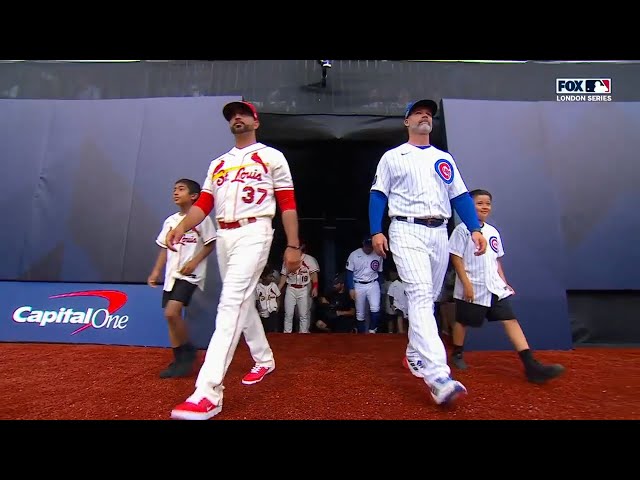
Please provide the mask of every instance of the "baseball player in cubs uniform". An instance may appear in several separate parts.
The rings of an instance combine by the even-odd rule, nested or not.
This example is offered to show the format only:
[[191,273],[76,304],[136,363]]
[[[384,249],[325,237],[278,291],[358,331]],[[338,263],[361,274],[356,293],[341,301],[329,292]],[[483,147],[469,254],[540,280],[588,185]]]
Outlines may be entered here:
[[266,265],[274,233],[272,222],[277,205],[282,213],[282,222],[287,239],[284,260],[288,272],[299,269],[301,255],[298,234],[298,222],[292,177],[288,163],[282,152],[256,141],[256,131],[259,127],[258,113],[253,105],[247,102],[231,102],[224,107],[223,113],[235,138],[235,146],[228,152],[213,160],[210,164],[200,197],[179,225],[168,233],[166,243],[169,248],[178,243],[187,231],[200,223],[213,211],[218,226],[217,255],[223,285],[217,310],[216,327],[209,344],[203,364],[197,378],[194,393],[172,410],[171,418],[189,420],[206,420],[220,413],[223,402],[223,381],[242,332],[257,363],[243,379],[243,383],[250,384],[260,381],[275,368],[274,356],[265,334],[255,303],[255,292],[258,280]]
[[293,327],[293,319],[296,306],[298,307],[299,321],[299,333],[309,333],[311,298],[316,298],[318,294],[318,278],[319,266],[317,260],[312,256],[304,252],[305,247],[303,243],[302,248],[301,265],[298,270],[287,274],[286,265],[282,264],[281,277],[279,287],[282,291],[286,283],[286,289],[284,299],[284,333],[292,333]]
[[486,222],[492,207],[492,196],[490,192],[478,189],[471,192],[479,219],[481,223],[482,233],[488,240],[489,248],[484,256],[475,256],[473,243],[466,225],[460,224],[453,230],[449,243],[452,264],[456,272],[456,277],[453,296],[456,307],[456,321],[453,328],[453,350],[451,359],[454,366],[463,370],[467,368],[463,355],[463,347],[467,327],[480,327],[485,320],[502,322],[505,331],[522,362],[527,379],[534,383],[543,383],[563,373],[565,368],[560,365],[543,365],[535,359],[519,323],[511,307],[510,298],[515,293],[513,288],[507,283],[500,259],[504,254],[503,244],[499,231],[492,225]]
[[365,315],[367,302],[369,304],[370,316],[369,333],[376,333],[380,321],[381,285],[383,278],[381,274],[383,270],[383,257],[373,250],[371,239],[368,235],[363,241],[362,247],[355,250],[349,255],[346,266],[347,274],[347,287],[355,301],[357,326],[358,333],[366,333]]
[[[451,214],[451,203],[471,233],[478,255],[486,253],[486,241],[482,235],[473,203],[452,155],[429,144],[433,118],[437,111],[437,104],[431,100],[420,100],[408,105],[403,122],[408,131],[408,141],[384,153],[378,164],[371,188],[369,209],[370,227],[375,251],[384,257],[390,248],[400,277],[404,284],[408,302],[409,340],[404,361],[413,366],[412,373],[423,378],[430,388],[431,396],[437,404],[449,403],[468,391],[461,383],[451,378],[445,347],[440,338],[434,314],[434,302],[438,297],[448,265],[448,234],[446,226]],[[382,231],[382,220],[386,205],[390,218],[389,243]]]

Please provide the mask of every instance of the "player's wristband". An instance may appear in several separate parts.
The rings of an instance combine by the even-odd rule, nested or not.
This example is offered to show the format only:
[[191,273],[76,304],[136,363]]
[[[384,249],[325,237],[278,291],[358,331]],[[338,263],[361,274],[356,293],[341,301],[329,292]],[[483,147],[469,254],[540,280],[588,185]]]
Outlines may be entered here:
[[312,288],[315,289],[319,288],[318,287],[318,282],[313,282],[312,284]]
[[287,248],[291,248],[293,249],[300,250],[301,248],[301,246],[299,246],[287,245]]

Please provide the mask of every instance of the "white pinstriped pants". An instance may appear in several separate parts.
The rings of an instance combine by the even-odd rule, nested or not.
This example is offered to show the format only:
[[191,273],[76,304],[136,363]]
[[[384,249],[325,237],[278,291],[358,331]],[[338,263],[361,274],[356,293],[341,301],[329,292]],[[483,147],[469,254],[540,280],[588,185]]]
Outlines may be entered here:
[[367,302],[369,305],[369,312],[374,313],[380,311],[381,296],[379,280],[377,279],[369,283],[365,284],[358,283],[354,280],[356,316],[356,321],[365,321]]
[[400,277],[404,283],[407,296],[409,325],[408,334],[409,341],[406,352],[408,358],[422,361],[424,365],[425,383],[430,384],[439,377],[446,377],[450,375],[445,346],[440,338],[434,313],[434,301],[438,298],[445,276],[449,260],[448,245],[448,236],[446,224],[434,229],[423,225],[398,221],[393,219],[389,228],[389,245]]

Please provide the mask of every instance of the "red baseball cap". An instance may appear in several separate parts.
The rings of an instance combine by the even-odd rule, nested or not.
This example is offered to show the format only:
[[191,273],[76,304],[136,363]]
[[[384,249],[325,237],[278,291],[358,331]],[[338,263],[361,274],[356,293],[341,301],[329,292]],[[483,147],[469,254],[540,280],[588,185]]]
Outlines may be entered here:
[[224,106],[223,110],[223,114],[224,118],[228,121],[232,118],[233,113],[239,108],[249,113],[257,122],[258,118],[258,114],[256,108],[251,103],[243,101],[234,101],[236,102],[231,102]]

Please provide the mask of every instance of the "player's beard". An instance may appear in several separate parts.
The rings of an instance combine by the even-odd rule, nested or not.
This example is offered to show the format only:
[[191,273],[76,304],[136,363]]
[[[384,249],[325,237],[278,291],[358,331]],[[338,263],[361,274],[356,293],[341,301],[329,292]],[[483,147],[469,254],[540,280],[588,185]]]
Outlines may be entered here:
[[233,135],[237,135],[250,132],[253,130],[252,126],[244,124],[233,124],[230,128],[231,132]]
[[432,125],[425,121],[426,122],[419,123],[416,127],[415,129],[416,133],[425,134],[430,134],[432,131]]

